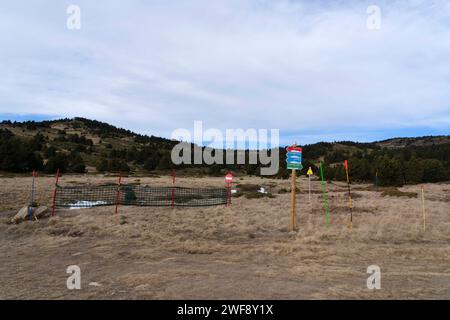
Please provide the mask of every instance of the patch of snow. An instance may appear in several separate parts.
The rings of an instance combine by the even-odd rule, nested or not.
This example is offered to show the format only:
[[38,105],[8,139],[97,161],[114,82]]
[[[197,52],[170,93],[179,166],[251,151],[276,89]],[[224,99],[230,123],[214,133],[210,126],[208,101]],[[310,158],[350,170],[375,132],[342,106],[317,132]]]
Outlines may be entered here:
[[71,204],[70,205],[69,209],[73,210],[76,209],[90,208],[96,206],[105,205],[108,203],[104,201],[85,201],[81,200]]

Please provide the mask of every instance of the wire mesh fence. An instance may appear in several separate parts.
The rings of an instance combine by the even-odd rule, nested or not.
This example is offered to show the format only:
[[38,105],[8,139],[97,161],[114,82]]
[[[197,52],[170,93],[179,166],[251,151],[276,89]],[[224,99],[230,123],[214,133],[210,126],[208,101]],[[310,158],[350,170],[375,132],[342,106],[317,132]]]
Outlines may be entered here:
[[129,184],[125,184],[120,186],[112,184],[110,185],[86,186],[66,186],[62,187],[58,185],[56,188],[56,198],[55,202],[57,207],[74,208],[85,208],[99,206],[105,206],[118,204],[123,205],[148,206],[184,206],[188,207],[203,206],[210,206],[227,204],[229,194],[227,188],[193,188],[171,187],[155,187]]

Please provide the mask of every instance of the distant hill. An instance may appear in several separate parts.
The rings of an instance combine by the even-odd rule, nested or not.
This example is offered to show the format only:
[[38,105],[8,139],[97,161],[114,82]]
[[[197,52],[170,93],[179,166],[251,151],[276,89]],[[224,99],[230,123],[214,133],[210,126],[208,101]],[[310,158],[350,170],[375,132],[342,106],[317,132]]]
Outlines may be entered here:
[[378,146],[385,148],[402,148],[414,146],[417,147],[425,147],[430,146],[450,143],[450,136],[422,136],[424,137],[408,138],[394,138],[381,141],[374,143]]
[[[64,172],[82,173],[109,172],[132,172],[136,173],[161,172],[169,170],[173,167],[170,157],[171,148],[179,142],[159,137],[142,135],[101,122],[82,118],[38,122],[32,121],[19,122],[3,121],[0,125],[0,171],[13,172],[29,172],[34,169],[54,173],[58,167]],[[311,166],[317,175],[320,161],[324,162],[325,177],[330,180],[345,180],[345,172],[342,164],[345,159],[349,160],[352,180],[373,182],[382,185],[402,185],[408,183],[433,182],[450,180],[450,136],[429,136],[414,138],[396,138],[370,143],[362,143],[347,141],[328,143],[323,142],[303,146],[304,170],[300,173],[305,175],[307,167]],[[176,167],[186,173],[198,174],[221,175],[229,169],[243,174],[259,175],[259,165],[245,165],[184,165]],[[280,147],[280,169],[278,174],[279,178],[286,178],[290,175],[285,166],[285,149]]]

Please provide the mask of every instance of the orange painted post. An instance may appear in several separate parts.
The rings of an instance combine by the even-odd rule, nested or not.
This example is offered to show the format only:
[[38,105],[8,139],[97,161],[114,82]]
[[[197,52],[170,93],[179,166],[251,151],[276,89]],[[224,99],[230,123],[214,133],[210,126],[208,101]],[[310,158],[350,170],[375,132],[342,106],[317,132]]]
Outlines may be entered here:
[[58,167],[55,180],[55,187],[53,195],[53,201],[52,214],[50,215],[55,216],[56,202],[57,189],[60,175],[60,170]]

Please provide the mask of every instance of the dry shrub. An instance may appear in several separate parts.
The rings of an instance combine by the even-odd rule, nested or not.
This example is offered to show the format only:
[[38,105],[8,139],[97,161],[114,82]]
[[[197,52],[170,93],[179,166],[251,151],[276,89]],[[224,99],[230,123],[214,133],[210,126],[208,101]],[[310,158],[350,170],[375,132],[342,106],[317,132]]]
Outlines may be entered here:
[[396,188],[387,188],[382,192],[382,196],[400,197],[417,198],[418,194],[415,192],[405,192],[401,191]]
[[255,192],[259,190],[260,190],[261,187],[259,185],[253,184],[238,184],[237,187],[239,189],[243,192]]

